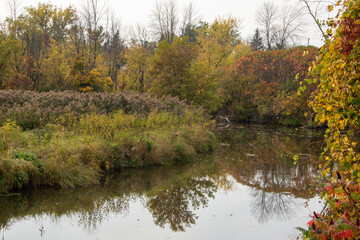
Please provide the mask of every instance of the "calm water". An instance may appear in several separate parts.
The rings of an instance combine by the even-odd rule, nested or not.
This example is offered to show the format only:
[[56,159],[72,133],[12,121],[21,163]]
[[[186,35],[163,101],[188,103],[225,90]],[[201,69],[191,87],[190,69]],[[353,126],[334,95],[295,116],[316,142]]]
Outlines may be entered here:
[[[307,130],[271,129],[259,126],[237,126],[230,128],[217,130],[218,148],[214,157],[193,163],[178,166],[124,171],[105,179],[102,186],[69,190],[35,190],[15,196],[7,197],[0,197],[0,238],[5,240],[18,239],[202,239],[296,239],[297,233],[295,227],[304,227],[312,210],[318,211],[322,206],[316,194],[316,163],[322,144],[321,133]],[[297,165],[293,164],[292,156],[297,153],[300,157]]]

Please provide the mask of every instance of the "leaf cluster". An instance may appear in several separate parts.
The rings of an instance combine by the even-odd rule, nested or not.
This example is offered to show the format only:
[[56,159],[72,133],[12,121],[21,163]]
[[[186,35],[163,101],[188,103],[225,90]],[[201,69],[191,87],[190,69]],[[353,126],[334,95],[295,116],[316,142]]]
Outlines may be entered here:
[[328,128],[325,135],[326,146],[321,158],[323,162],[321,169],[321,174],[329,179],[324,190],[323,194],[327,207],[321,215],[314,214],[315,219],[305,237],[312,239],[358,239],[360,231],[359,227],[360,187],[360,167],[359,136],[360,96],[359,73],[358,69],[360,48],[360,27],[359,23],[360,2],[356,0],[340,0],[328,10],[338,7],[339,11],[336,17],[327,21],[329,38],[321,50],[321,54],[316,64],[312,67],[311,72],[314,78],[311,82],[316,82],[319,89],[315,98],[311,103],[316,114],[315,119],[319,124],[327,124]]

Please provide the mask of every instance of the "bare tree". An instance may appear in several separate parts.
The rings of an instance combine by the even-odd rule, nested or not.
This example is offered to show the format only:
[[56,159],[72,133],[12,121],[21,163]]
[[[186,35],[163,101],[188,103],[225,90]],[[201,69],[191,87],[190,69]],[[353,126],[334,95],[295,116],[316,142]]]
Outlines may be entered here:
[[178,24],[178,17],[176,4],[174,0],[168,0],[164,2],[157,2],[155,5],[153,10],[151,14],[151,23],[150,27],[152,28],[154,34],[160,42],[161,41],[165,40],[169,43],[172,43],[176,35]]
[[271,50],[273,45],[274,40],[274,34],[276,30],[275,22],[277,21],[278,17],[278,9],[273,3],[269,2],[264,2],[262,6],[256,11],[256,20],[259,25],[261,30],[264,35],[266,46],[268,50]]
[[22,2],[22,0],[8,0],[7,2],[10,13],[10,16],[13,21],[15,21],[17,19],[17,15],[21,4]]
[[99,54],[100,46],[104,38],[104,30],[100,23],[107,12],[105,3],[100,0],[85,0],[81,7],[81,14],[85,22],[86,29],[87,31],[89,44],[91,52],[93,57],[91,67],[94,67],[96,59]]
[[279,17],[279,23],[276,27],[274,34],[275,42],[277,49],[282,49],[286,47],[291,42],[289,41],[295,42],[295,40],[299,38],[300,34],[305,30],[303,28],[304,24],[304,20],[303,18],[304,14],[301,8],[294,6],[286,5],[281,10],[282,14]]
[[322,16],[326,11],[325,5],[328,4],[332,4],[336,3],[334,1],[322,0],[299,0],[303,3],[304,7],[304,8],[314,21],[314,22],[320,31],[325,40],[326,39],[329,38],[328,37],[323,29],[321,24],[319,20],[318,20],[321,14]]
[[105,55],[109,73],[113,83],[113,89],[116,90],[119,88],[118,73],[121,68],[125,63],[124,55],[125,47],[125,42],[124,29],[120,21],[116,18],[113,12],[108,16],[107,24],[109,25],[107,32],[103,49],[107,54]]
[[184,7],[183,18],[182,17],[181,30],[181,35],[189,37],[189,41],[193,41],[192,42],[196,41],[196,33],[195,28],[197,24],[198,24],[200,20],[200,16],[199,16],[195,6],[191,1],[189,4]]
[[100,0],[86,0],[82,3],[81,8],[81,13],[89,29],[97,29],[99,25],[100,22],[107,12],[106,9],[105,3],[104,3]]
[[300,36],[304,31],[304,26],[306,23],[304,20],[304,13],[303,8],[301,8],[297,5],[286,5],[282,7],[280,11],[274,4],[269,2],[265,2],[256,12],[256,18],[262,32],[266,47],[268,50],[275,49],[282,49],[288,47],[291,43],[295,43],[296,40],[300,38]]
[[136,44],[141,46],[147,48],[151,42],[150,34],[148,30],[144,25],[138,24],[136,26],[131,28],[130,32],[131,38],[131,42],[132,44]]

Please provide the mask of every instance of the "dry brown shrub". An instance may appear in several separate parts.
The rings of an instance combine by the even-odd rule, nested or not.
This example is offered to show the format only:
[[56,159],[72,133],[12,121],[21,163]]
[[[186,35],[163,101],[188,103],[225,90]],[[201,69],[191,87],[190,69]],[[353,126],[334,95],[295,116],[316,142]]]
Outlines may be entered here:
[[189,105],[175,97],[169,97],[155,98],[148,95],[134,92],[116,93],[81,93],[73,91],[69,91],[57,92],[53,91],[47,92],[40,92],[21,90],[0,90],[0,125],[4,123],[7,119],[15,120],[18,125],[25,129],[30,129],[37,128],[44,126],[48,123],[54,123],[61,115],[70,114],[77,116],[88,113],[107,114],[117,110],[122,109],[125,114],[147,114],[156,110],[180,114],[187,110],[196,110],[194,106]]

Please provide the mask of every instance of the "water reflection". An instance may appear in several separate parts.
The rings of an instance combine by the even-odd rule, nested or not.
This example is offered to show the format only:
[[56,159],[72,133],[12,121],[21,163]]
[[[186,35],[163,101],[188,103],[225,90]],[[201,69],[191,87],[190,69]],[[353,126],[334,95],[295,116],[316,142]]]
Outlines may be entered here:
[[94,230],[110,215],[119,214],[126,215],[129,210],[129,202],[136,199],[143,199],[144,204],[153,215],[155,224],[162,227],[168,224],[173,231],[183,231],[192,224],[194,224],[197,217],[193,211],[201,207],[206,207],[209,199],[214,198],[217,186],[213,179],[203,178],[214,171],[214,165],[212,161],[202,165],[190,164],[180,166],[137,170],[132,170],[110,177],[103,186],[70,190],[56,190],[52,189],[34,190],[10,197],[0,197],[0,229],[10,227],[12,223],[29,216],[37,217],[44,213],[51,217],[52,221],[56,222],[57,218],[65,215],[71,217],[79,226],[90,231]]
[[150,195],[146,205],[150,210],[154,218],[155,224],[163,228],[168,223],[172,231],[185,231],[185,227],[191,227],[192,224],[195,224],[195,220],[198,218],[193,210],[199,209],[201,207],[206,207],[210,198],[214,198],[214,193],[217,189],[217,187],[212,180],[202,179],[197,179],[191,178],[182,183],[178,183],[168,189],[161,190]]
[[[221,165],[225,172],[231,175],[240,183],[269,192],[273,192],[277,193],[286,192],[292,193],[296,197],[310,198],[312,195],[309,190],[314,190],[317,184],[316,176],[317,174],[317,160],[321,150],[322,140],[322,133],[308,130],[276,129],[263,128],[258,126],[254,127],[227,130],[219,134],[220,147],[218,150],[218,158],[222,159]],[[298,163],[294,166],[293,157],[296,154],[300,156]]]
[[291,195],[284,193],[264,192],[266,191],[253,190],[250,194],[253,199],[250,204],[251,212],[258,221],[260,223],[265,223],[275,218],[276,220],[284,221],[292,217],[294,213],[294,208],[296,205]]
[[[39,219],[45,215],[55,224],[61,218],[65,216],[69,218],[81,228],[89,232],[94,231],[111,218],[118,215],[126,217],[129,213],[131,204],[138,199],[152,216],[154,224],[163,228],[168,228],[175,232],[182,232],[197,224],[199,217],[199,209],[208,208],[209,201],[216,201],[217,196],[233,192],[239,186],[246,186],[249,190],[248,195],[250,199],[248,203],[252,217],[262,224],[276,220],[283,221],[291,218],[298,207],[295,198],[312,198],[316,188],[316,161],[318,157],[322,139],[321,134],[313,131],[302,131],[279,129],[272,129],[256,126],[222,130],[216,133],[218,138],[218,150],[214,159],[202,160],[198,162],[177,166],[135,170],[129,170],[104,179],[104,184],[100,186],[71,190],[65,190],[43,189],[24,192],[19,195],[0,197],[0,228],[5,236],[17,222],[28,218]],[[298,164],[294,166],[292,158],[294,154],[299,154],[300,158]],[[38,233],[41,237],[48,232],[42,224]]]
[[[265,223],[274,219],[281,221],[289,219],[293,215],[296,204],[293,197],[310,198],[313,196],[318,183],[316,178],[317,174],[317,160],[321,150],[322,140],[322,132],[306,130],[269,128],[258,126],[237,129],[222,130],[222,134],[219,134],[221,142],[219,152],[219,156],[226,160],[221,165],[226,173],[232,175],[238,182],[253,187],[250,195],[252,198],[250,205],[252,213],[259,223]],[[296,154],[300,155],[300,161],[294,166],[293,157]]]

